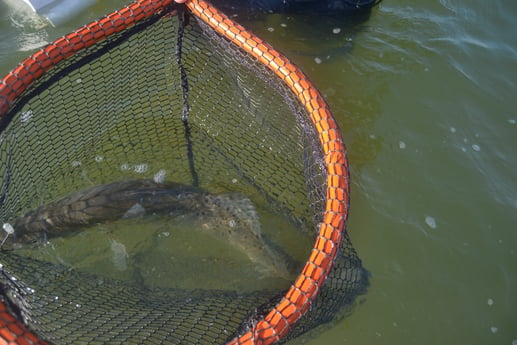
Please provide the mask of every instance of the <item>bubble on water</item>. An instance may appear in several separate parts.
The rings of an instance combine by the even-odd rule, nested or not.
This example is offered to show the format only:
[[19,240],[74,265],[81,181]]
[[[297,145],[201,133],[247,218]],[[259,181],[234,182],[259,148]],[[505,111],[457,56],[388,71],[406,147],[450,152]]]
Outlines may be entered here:
[[134,171],[137,173],[145,173],[148,169],[148,165],[146,163],[142,163],[140,164],[136,164],[134,167]]
[[273,32],[276,30],[272,27],[268,27],[267,29],[269,32]]
[[512,341],[512,345],[517,345],[517,339],[515,339]]
[[494,300],[491,298],[490,297],[487,301],[488,306],[492,306],[494,304]]
[[322,63],[322,59],[318,57],[315,57],[314,60],[316,64],[321,64]]
[[236,225],[236,221],[234,220],[230,220],[228,223],[228,224],[230,228],[234,228]]
[[233,178],[231,182],[235,184],[236,183],[239,181],[235,178]]
[[461,147],[461,151],[466,152],[467,152],[467,149],[465,147]]
[[76,81],[76,83],[81,83],[82,82],[82,78],[77,78]]
[[341,28],[337,27],[335,28],[333,28],[332,33],[335,34],[339,34],[341,32]]
[[456,133],[456,128],[454,127],[450,127],[450,129],[449,129],[451,133]]
[[103,161],[104,159],[105,158],[101,155],[96,155],[94,159],[95,159],[95,161],[99,163]]
[[498,328],[494,326],[490,327],[491,332],[495,334],[496,333],[498,332]]
[[473,143],[472,148],[474,151],[479,152],[480,150],[480,146],[476,144],[474,144]]
[[508,123],[514,125],[517,123],[517,120],[515,119],[510,119],[509,118]]
[[435,229],[437,227],[436,220],[431,216],[426,216],[425,218],[425,222],[430,228]]
[[154,176],[154,181],[157,183],[164,183],[166,175],[166,170],[164,169],[160,169]]
[[401,149],[405,149],[406,147],[406,146],[405,142],[401,141],[399,141],[399,148]]
[[82,164],[81,161],[77,160],[75,160],[71,162],[72,167],[77,167],[81,165]]
[[126,171],[131,170],[131,165],[126,163],[122,163],[124,164],[121,164],[120,168],[122,171]]
[[287,25],[286,23],[281,23],[280,26],[284,28],[288,26]]

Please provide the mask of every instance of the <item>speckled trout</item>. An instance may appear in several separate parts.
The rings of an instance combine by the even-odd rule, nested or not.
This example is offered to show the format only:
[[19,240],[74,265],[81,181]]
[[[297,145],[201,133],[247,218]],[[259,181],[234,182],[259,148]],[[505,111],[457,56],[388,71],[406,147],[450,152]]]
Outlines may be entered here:
[[251,200],[239,193],[211,194],[201,189],[172,182],[158,183],[151,180],[126,180],[97,186],[74,193],[33,210],[11,223],[14,230],[5,240],[2,249],[16,249],[28,243],[36,242],[46,237],[50,238],[64,235],[78,229],[123,218],[139,217],[148,214],[177,215],[192,215],[199,221],[203,230],[227,242],[249,257],[263,275],[280,277],[288,279],[293,277],[293,265],[286,254],[267,241],[262,234],[258,214]]

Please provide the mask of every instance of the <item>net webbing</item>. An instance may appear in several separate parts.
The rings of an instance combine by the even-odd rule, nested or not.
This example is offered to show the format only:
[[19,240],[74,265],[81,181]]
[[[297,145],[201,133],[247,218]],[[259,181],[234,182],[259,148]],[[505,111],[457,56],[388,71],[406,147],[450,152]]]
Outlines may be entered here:
[[[204,1],[192,0],[186,4],[194,19],[180,31],[171,1],[137,1],[52,43],[28,58],[3,79],[0,86],[0,171],[3,181],[0,191],[0,221],[9,223],[31,210],[74,192],[135,176],[154,179],[165,171],[168,179],[216,192],[237,191],[291,219],[301,229],[317,229],[314,245],[292,285],[284,289],[244,292],[139,287],[25,257],[13,252],[0,251],[1,273],[0,340],[15,344],[50,342],[56,344],[76,343],[271,344],[286,341],[332,319],[360,293],[364,292],[368,277],[345,232],[349,203],[349,177],[345,149],[339,129],[323,98],[301,71],[274,49]],[[179,56],[175,36],[183,49]]]

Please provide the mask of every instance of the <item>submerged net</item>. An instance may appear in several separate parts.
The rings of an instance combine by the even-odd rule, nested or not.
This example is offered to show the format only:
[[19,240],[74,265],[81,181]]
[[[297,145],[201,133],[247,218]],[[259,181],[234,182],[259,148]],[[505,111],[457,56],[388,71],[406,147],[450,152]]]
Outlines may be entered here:
[[[0,221],[4,224],[4,241],[0,256],[0,339],[13,343],[92,344],[268,344],[285,342],[335,318],[365,290],[368,277],[345,232],[348,209],[348,169],[341,135],[326,105],[309,81],[284,57],[202,1],[189,1],[188,12],[173,15],[176,6],[169,1],[138,1],[55,42],[30,57],[1,81],[0,88]],[[58,259],[31,255],[38,248],[51,251],[56,236],[69,235],[68,230],[94,227],[83,232],[103,231],[97,225],[123,217],[122,223],[150,237],[170,236],[141,220],[159,213],[180,222],[190,219],[192,225],[215,233],[245,254],[239,259],[250,261],[240,269],[258,277],[247,289],[217,286],[197,276],[197,287],[151,283],[139,274],[136,279],[120,279],[99,269],[95,271],[83,270]],[[313,246],[295,254],[290,246],[303,241],[307,237]],[[281,224],[293,225],[294,235],[286,238]],[[119,242],[112,240],[111,250],[122,248]],[[146,252],[158,252],[151,244]]]

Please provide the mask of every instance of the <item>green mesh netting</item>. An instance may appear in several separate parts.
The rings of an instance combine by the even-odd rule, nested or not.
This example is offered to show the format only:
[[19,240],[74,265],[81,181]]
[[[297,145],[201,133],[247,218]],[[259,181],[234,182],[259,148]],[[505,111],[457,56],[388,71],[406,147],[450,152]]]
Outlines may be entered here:
[[[39,208],[40,215],[59,213],[55,201],[68,200],[59,206],[69,218],[78,217],[65,207],[82,196],[91,214],[99,216],[67,231],[66,219],[57,234],[55,220],[37,220],[42,227],[25,237],[21,226],[8,236],[0,253],[0,285],[3,301],[13,313],[41,338],[55,344],[220,344],[250,329],[279,300],[292,282],[282,277],[272,277],[256,268],[257,263],[247,257],[253,245],[245,242],[234,256],[220,261],[210,258],[214,266],[197,271],[183,261],[184,274],[171,267],[170,273],[178,277],[195,271],[188,279],[195,282],[189,289],[173,279],[154,277],[144,255],[154,255],[163,248],[164,236],[174,239],[174,222],[185,223],[184,235],[198,227],[221,232],[224,224],[232,226],[222,215],[239,218],[243,223],[235,229],[240,232],[256,216],[262,245],[291,259],[290,271],[293,280],[312,248],[298,244],[313,241],[325,204],[326,173],[320,145],[306,110],[288,88],[267,68],[194,17],[183,30],[178,30],[178,17],[166,12],[156,14],[65,59],[35,81],[11,106],[0,121],[0,222],[12,224],[25,223],[24,216]],[[367,285],[367,275],[346,234],[338,258],[312,308],[281,341],[286,341],[332,319],[354,301]],[[129,274],[121,274],[105,268],[101,260],[82,263],[79,259],[72,264],[55,247],[65,248],[75,239],[70,251],[84,253],[102,246],[112,236],[111,251],[126,240],[109,225],[108,220],[118,229],[126,227],[152,240],[124,255],[123,264],[134,264],[137,268],[123,267]],[[163,208],[143,204],[142,189],[126,181],[147,181],[151,193],[172,193],[181,206]],[[234,284],[225,276],[229,286],[210,283],[210,273],[227,274],[226,265],[237,265],[250,284]],[[115,198],[92,199],[113,183],[122,185],[128,205]],[[145,211],[117,222],[120,215],[113,210],[122,208],[123,218],[136,203]],[[226,236],[214,245],[230,252],[239,243],[223,247]],[[184,203],[187,194],[201,196],[198,203]],[[160,274],[168,274],[168,257],[153,262],[164,261]],[[222,204],[209,198],[234,195]],[[175,194],[171,190],[180,185],[189,193]],[[192,241],[212,241],[207,239],[193,236]],[[192,258],[203,255],[201,246]],[[189,247],[188,242],[175,245]]]

